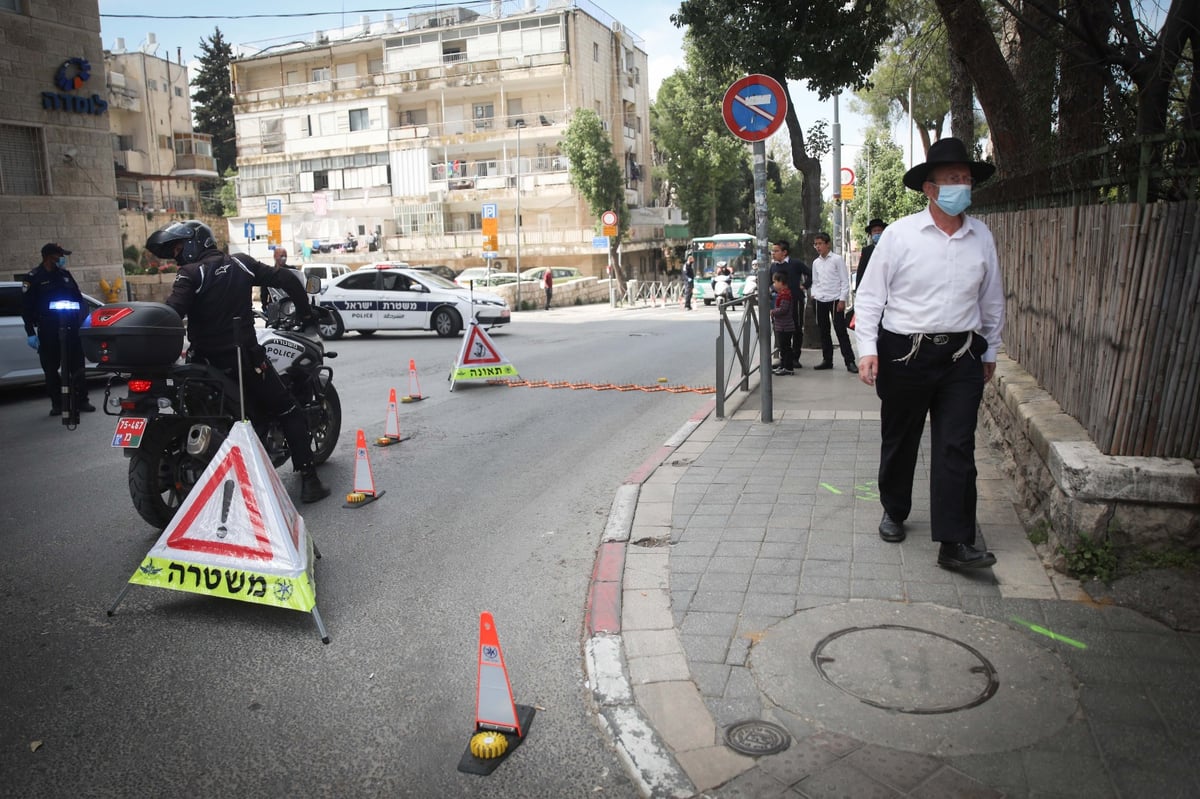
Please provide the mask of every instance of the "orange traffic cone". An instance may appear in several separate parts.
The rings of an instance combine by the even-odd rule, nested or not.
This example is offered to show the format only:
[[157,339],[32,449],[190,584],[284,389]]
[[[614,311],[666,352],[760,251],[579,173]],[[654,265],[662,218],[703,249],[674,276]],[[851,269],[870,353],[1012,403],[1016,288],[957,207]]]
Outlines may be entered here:
[[364,432],[359,428],[356,438],[356,450],[354,474],[354,485],[351,493],[346,495],[346,502],[343,507],[353,509],[361,507],[383,496],[384,491],[376,491],[373,475],[370,465],[366,444]]
[[402,398],[402,402],[409,402],[422,400],[423,396],[421,392],[420,386],[414,359],[410,359],[409,366],[409,394]]
[[397,444],[407,438],[401,436],[399,423],[396,390],[390,388],[385,429],[383,436],[375,440],[375,445],[381,447]]
[[477,669],[476,732],[471,738],[458,766],[458,771],[483,775],[491,774],[507,756],[523,741],[536,712],[535,707],[515,704],[509,679],[492,614],[485,611],[480,614],[479,643],[477,650]]

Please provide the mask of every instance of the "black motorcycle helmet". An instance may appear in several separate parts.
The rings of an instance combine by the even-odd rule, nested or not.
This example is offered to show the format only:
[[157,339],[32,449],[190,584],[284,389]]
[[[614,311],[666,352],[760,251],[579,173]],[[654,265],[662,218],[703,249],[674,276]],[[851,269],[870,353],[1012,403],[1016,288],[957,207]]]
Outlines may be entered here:
[[[190,220],[182,222],[175,222],[155,232],[146,240],[145,248],[161,259],[174,259],[180,266],[200,260],[206,251],[216,250],[216,242],[210,227],[197,220]],[[183,247],[178,256],[175,255],[175,244],[183,242]]]

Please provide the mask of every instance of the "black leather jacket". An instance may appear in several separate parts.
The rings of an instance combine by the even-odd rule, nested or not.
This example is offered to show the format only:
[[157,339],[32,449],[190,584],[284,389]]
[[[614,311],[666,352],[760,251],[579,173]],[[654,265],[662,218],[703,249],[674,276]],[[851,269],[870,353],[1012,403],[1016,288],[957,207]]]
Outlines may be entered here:
[[209,353],[232,350],[238,343],[246,348],[255,344],[252,286],[269,286],[281,289],[294,301],[301,319],[313,317],[309,299],[303,285],[290,274],[244,255],[229,256],[215,250],[208,253],[200,260],[180,267],[170,295],[165,302],[188,321],[188,337],[196,351]]

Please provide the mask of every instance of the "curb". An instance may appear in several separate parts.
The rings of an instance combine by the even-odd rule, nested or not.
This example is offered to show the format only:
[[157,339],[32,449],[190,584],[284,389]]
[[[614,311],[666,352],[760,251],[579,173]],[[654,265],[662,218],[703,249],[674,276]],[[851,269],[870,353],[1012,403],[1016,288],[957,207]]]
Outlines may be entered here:
[[[715,411],[716,402],[714,398],[696,412],[617,488],[594,564],[585,610],[584,625],[587,636],[584,651],[587,679],[597,711],[597,723],[608,736],[642,796],[684,798],[696,795],[695,786],[660,739],[636,702],[628,675],[621,631],[621,593],[626,548],[630,539],[641,486]],[[750,392],[739,392],[740,396],[727,406],[727,418],[741,406]]]

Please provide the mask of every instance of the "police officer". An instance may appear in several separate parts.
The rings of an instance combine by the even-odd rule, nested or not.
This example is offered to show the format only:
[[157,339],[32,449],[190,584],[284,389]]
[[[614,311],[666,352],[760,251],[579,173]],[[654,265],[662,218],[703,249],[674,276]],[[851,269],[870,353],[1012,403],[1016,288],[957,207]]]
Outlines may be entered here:
[[[29,346],[37,351],[45,377],[45,384],[52,403],[50,416],[62,415],[62,386],[60,374],[63,354],[59,332],[64,332],[68,367],[80,411],[92,412],[97,409],[89,402],[84,372],[84,360],[78,333],[79,325],[88,312],[88,307],[77,284],[65,266],[70,252],[56,243],[47,243],[41,248],[42,263],[23,277],[23,320]],[[75,308],[56,309],[51,306],[60,301],[75,302]]]
[[160,258],[175,260],[180,269],[166,303],[188,321],[187,331],[195,360],[206,362],[236,378],[239,351],[245,388],[251,399],[266,412],[279,419],[291,453],[294,469],[302,474],[301,501],[307,503],[318,501],[330,493],[316,473],[307,421],[303,411],[285,387],[255,335],[252,308],[252,286],[270,286],[284,290],[295,303],[301,320],[316,322],[304,286],[289,269],[276,269],[247,256],[231,257],[218,250],[211,229],[196,219],[171,224],[149,236],[145,248]]

